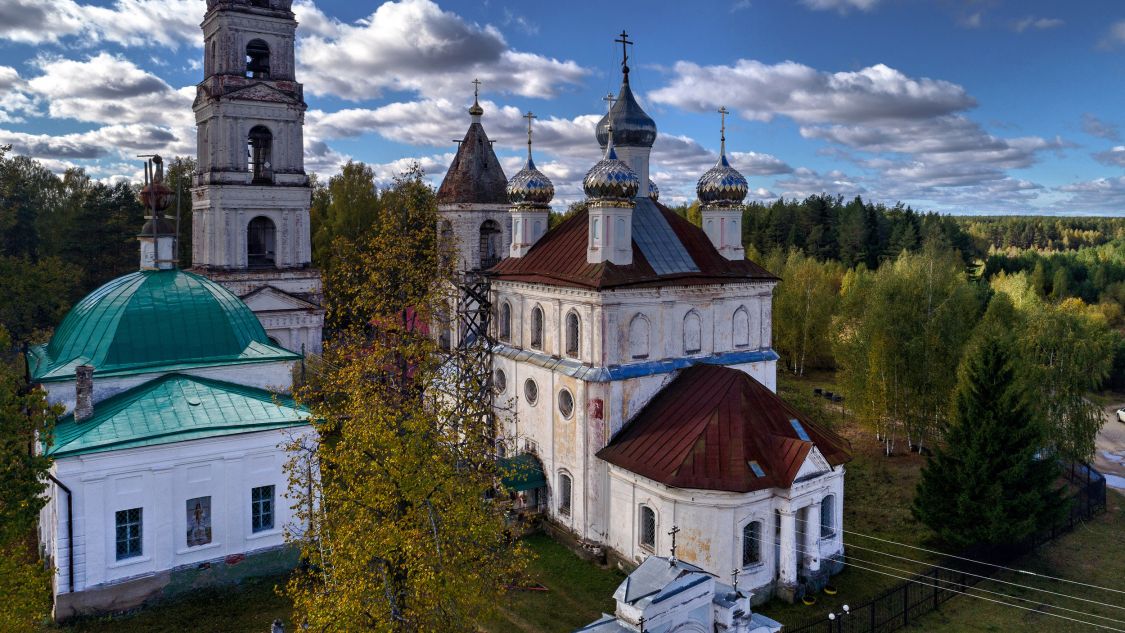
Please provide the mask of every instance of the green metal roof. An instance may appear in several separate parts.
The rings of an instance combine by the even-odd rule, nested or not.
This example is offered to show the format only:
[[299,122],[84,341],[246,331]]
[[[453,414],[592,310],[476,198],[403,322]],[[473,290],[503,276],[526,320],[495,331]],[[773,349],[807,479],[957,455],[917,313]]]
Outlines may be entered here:
[[498,460],[498,466],[502,476],[501,480],[504,487],[509,490],[520,491],[530,490],[546,486],[546,480],[541,463],[537,457],[528,453],[523,453],[515,456]]
[[71,415],[64,416],[57,423],[52,445],[46,448],[49,455],[59,457],[85,454],[290,427],[308,423],[308,414],[289,397],[271,393],[265,390],[208,379],[172,373],[142,384],[97,403],[90,418],[77,423]]
[[33,381],[46,382],[73,379],[75,367],[84,364],[93,365],[97,376],[174,370],[200,366],[296,359],[300,356],[272,344],[258,319],[239,298],[221,286],[203,277],[180,270],[137,271],[114,279],[91,293],[70,310],[48,344],[31,348],[28,358]]

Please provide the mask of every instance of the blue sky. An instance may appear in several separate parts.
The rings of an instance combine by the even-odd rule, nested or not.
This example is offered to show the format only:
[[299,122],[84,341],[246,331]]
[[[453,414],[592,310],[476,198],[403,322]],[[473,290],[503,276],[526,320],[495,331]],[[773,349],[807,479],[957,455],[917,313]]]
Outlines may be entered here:
[[[306,164],[324,178],[349,159],[367,161],[384,181],[416,159],[438,183],[467,124],[473,77],[481,78],[486,127],[510,176],[519,168],[524,143],[522,111],[536,112],[536,164],[557,183],[557,207],[579,198],[581,175],[599,157],[592,126],[605,108],[600,96],[620,85],[620,47],[612,42],[623,27],[631,34],[632,85],[661,132],[653,154],[653,177],[669,202],[692,200],[695,181],[716,159],[720,105],[732,110],[727,133],[731,160],[750,180],[753,199],[767,200],[826,192],[955,213],[1125,214],[1125,142],[1120,135],[1125,79],[1125,3],[992,0],[735,0],[720,2],[517,3],[500,0],[474,2],[298,0],[298,79],[306,85]],[[0,0],[0,140],[58,170],[81,165],[97,178],[136,178],[138,153],[193,154],[195,140],[191,101],[200,78],[202,0]]]

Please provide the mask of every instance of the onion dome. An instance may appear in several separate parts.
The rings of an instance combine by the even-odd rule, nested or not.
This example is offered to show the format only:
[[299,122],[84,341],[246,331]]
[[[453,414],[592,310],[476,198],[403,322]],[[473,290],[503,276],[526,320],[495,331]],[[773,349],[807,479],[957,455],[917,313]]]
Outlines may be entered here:
[[[162,159],[159,155],[154,155],[151,160],[153,167],[152,179],[138,192],[137,199],[147,211],[154,211],[158,212],[166,210],[171,204],[173,193],[172,189],[164,182],[163,166]],[[146,177],[149,170],[146,166]]]
[[727,112],[723,107],[719,111],[723,116],[720,156],[717,164],[702,175],[697,184],[697,194],[700,201],[705,205],[732,206],[741,204],[748,193],[748,183],[745,177],[730,165],[725,154],[725,116]]
[[474,104],[469,108],[468,113],[472,116],[476,116],[478,117],[483,115],[483,108],[481,107],[477,98],[474,99]]
[[256,315],[236,296],[222,286],[203,277],[179,269],[139,271],[114,279],[91,293],[72,308],[54,333],[49,343],[30,349],[28,358],[33,382],[73,380],[76,365],[93,365],[98,376],[175,371],[193,367],[294,360],[299,356],[278,347],[271,342]]
[[545,207],[552,201],[554,194],[553,184],[548,177],[537,169],[533,161],[531,150],[532,141],[531,122],[535,116],[529,112],[523,117],[528,119],[528,151],[526,163],[523,168],[508,182],[506,190],[509,200],[514,206]]
[[629,67],[624,65],[622,84],[619,93],[610,110],[599,122],[596,128],[596,136],[600,146],[606,147],[610,129],[612,128],[614,144],[623,147],[640,147],[651,148],[655,142],[657,130],[654,120],[641,108],[631,90],[629,82]]
[[653,202],[657,202],[659,198],[659,189],[652,179],[650,177],[648,184],[648,196]]
[[631,199],[635,197],[639,189],[639,179],[629,166],[617,158],[612,139],[606,149],[605,157],[593,166],[586,175],[583,182],[583,187],[587,197],[593,199]]

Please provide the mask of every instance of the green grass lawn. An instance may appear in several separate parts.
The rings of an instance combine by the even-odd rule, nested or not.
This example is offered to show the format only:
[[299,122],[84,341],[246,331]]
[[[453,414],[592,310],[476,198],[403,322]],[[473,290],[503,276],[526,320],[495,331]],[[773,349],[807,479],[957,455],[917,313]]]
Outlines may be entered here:
[[267,633],[274,619],[280,618],[285,622],[287,631],[295,631],[290,622],[291,602],[274,592],[274,587],[284,581],[283,576],[250,580],[237,585],[216,589],[207,589],[159,603],[135,613],[121,616],[73,620],[64,626],[48,628],[49,633],[182,633],[186,631],[198,631],[232,633]]

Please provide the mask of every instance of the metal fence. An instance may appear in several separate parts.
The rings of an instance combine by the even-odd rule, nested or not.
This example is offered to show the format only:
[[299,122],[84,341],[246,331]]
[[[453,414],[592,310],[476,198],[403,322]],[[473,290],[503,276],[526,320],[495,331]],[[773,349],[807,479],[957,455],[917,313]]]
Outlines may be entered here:
[[[883,592],[868,602],[852,607],[846,615],[832,619],[823,616],[792,626],[784,626],[781,633],[889,633],[909,625],[912,621],[972,587],[978,582],[998,571],[994,565],[970,562],[967,558],[982,558],[968,551],[964,558],[947,558],[928,570]],[[1073,492],[1068,516],[1050,529],[1035,535],[1024,543],[1012,548],[1007,556],[993,558],[992,563],[1006,563],[1072,530],[1078,524],[1105,510],[1106,504],[1106,479],[1088,464],[1070,464],[1063,470]]]

